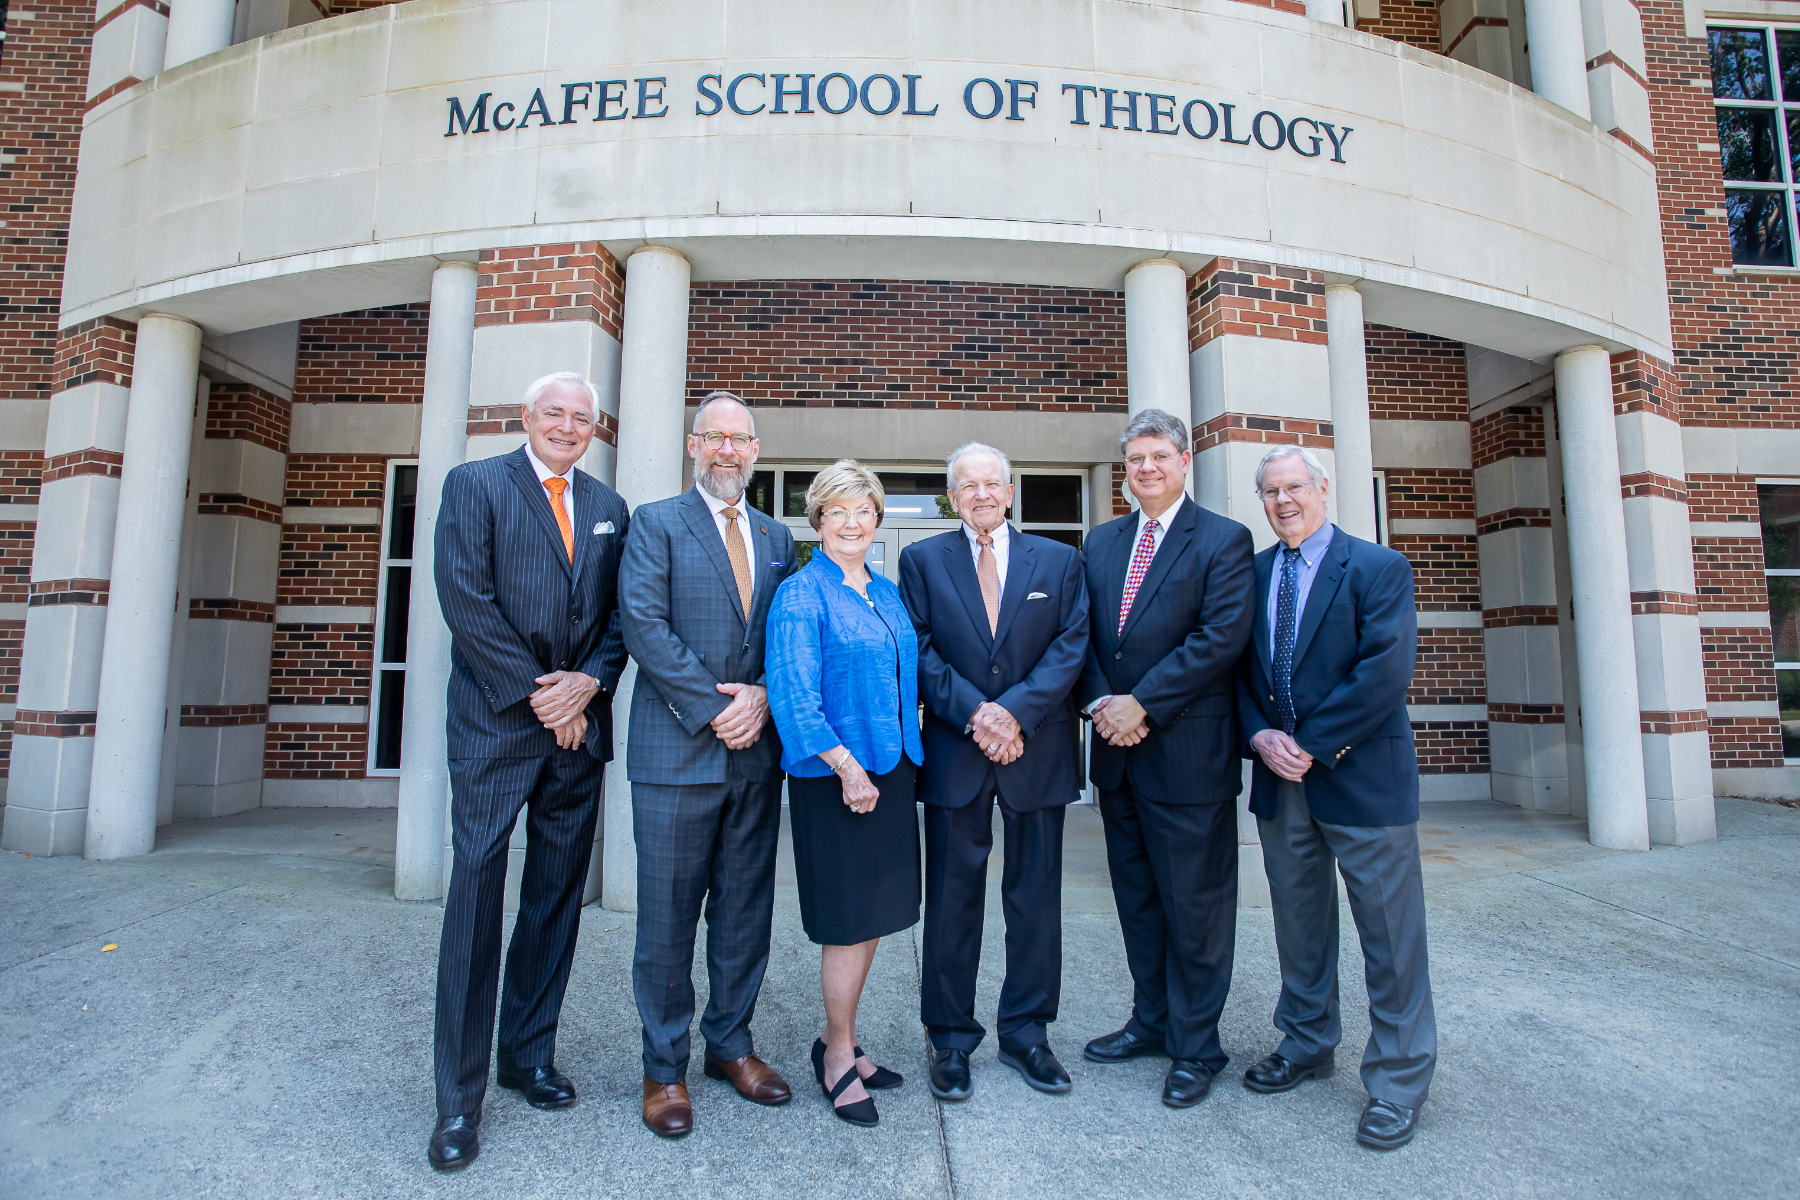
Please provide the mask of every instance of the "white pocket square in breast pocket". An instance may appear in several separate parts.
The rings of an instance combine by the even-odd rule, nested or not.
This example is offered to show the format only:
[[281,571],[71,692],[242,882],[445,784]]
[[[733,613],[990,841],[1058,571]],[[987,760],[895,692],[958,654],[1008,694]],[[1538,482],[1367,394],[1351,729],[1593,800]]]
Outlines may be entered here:
[[596,524],[592,531],[594,535],[604,535],[617,533],[613,521],[608,520]]
[[1026,598],[1028,600],[1036,600],[1049,598],[1047,594],[1042,592],[1030,592]]

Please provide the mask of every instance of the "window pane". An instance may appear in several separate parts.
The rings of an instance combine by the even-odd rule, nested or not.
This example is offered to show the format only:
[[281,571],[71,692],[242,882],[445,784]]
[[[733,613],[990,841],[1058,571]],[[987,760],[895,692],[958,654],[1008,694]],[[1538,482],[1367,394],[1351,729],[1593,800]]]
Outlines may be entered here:
[[820,545],[819,541],[802,541],[796,540],[796,569],[804,567],[809,563],[811,558]]
[[760,512],[770,514],[775,513],[775,474],[771,471],[759,471],[753,472],[748,488],[750,506]]
[[1800,31],[1776,31],[1782,90],[1784,98],[1800,102]]
[[878,476],[885,493],[884,506],[887,517],[928,518],[944,517],[953,519],[957,516],[954,506],[944,494],[945,480],[942,474],[934,472],[879,472]]
[[818,472],[812,471],[786,471],[783,476],[783,507],[781,515],[788,517],[802,517],[806,516],[805,503],[805,493]]
[[1767,576],[1774,658],[1775,662],[1800,663],[1800,577],[1788,576]]
[[1726,201],[1734,263],[1746,265],[1785,266],[1791,265],[1785,191],[1727,191]]
[[390,567],[387,572],[383,634],[380,663],[404,663],[406,659],[407,631],[410,596],[411,567]]
[[1771,95],[1766,35],[1762,30],[1708,29],[1711,58],[1711,68],[1715,97],[1726,99],[1771,100]]
[[1790,158],[1789,167],[1790,171],[1789,180],[1800,176],[1800,110],[1789,110],[1786,116]]
[[417,493],[417,466],[400,466],[395,468],[394,493],[390,520],[388,558],[411,559],[413,555],[414,525]]
[[1021,493],[1021,520],[1028,522],[1080,523],[1082,518],[1082,478],[1077,475],[1025,475],[1019,477]]
[[1784,758],[1800,758],[1800,671],[1784,670],[1776,672],[1780,717],[1782,729],[1783,753]]
[[375,724],[376,748],[375,769],[392,770],[400,768],[405,673],[398,671],[381,671],[379,675],[379,699]]
[[1800,485],[1759,485],[1758,493],[1765,565],[1769,569],[1800,569]]
[[1774,109],[1718,108],[1716,112],[1724,179],[1754,182],[1779,182],[1783,179],[1776,142]]
[[1030,531],[1033,535],[1066,544],[1078,550],[1081,548],[1082,535],[1080,530],[1059,530],[1039,529]]

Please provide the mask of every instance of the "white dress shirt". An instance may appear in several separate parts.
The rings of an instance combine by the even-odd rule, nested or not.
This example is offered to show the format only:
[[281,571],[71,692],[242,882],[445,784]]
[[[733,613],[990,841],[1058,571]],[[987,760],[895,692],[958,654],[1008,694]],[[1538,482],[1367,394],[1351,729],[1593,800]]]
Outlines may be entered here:
[[[568,485],[563,490],[560,502],[569,521],[570,529],[574,530],[573,507],[573,466],[559,476],[538,458],[527,442],[525,449],[529,460],[541,484],[553,477],[562,478]],[[549,489],[545,488],[546,496],[550,495]]]
[[[991,548],[994,554],[1000,593],[1004,596],[1009,562],[1010,540],[1010,527],[1004,522],[989,534],[992,540]],[[979,534],[965,522],[961,528],[967,538],[979,578],[980,546],[977,540]]]
[[696,484],[696,488],[712,515],[723,546],[728,520],[723,514],[723,508],[732,507],[738,510],[737,524],[742,539],[751,580],[755,579],[754,539],[749,528],[747,498],[742,493],[734,503],[719,499]]

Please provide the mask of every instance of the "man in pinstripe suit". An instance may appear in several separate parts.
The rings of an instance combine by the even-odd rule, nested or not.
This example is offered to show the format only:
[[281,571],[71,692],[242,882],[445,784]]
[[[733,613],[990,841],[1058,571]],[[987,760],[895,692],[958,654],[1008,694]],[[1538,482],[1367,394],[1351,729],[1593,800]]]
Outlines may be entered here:
[[617,612],[618,565],[628,524],[627,506],[612,489],[574,468],[592,439],[599,413],[597,390],[578,374],[558,373],[539,380],[526,392],[522,415],[529,441],[512,454],[457,466],[445,478],[435,540],[435,580],[440,606],[453,636],[452,672],[448,687],[448,737],[454,857],[440,945],[434,1047],[438,1121],[428,1147],[428,1161],[442,1171],[473,1162],[494,1032],[508,845],[519,812],[528,808],[527,844],[516,925],[508,952],[500,1008],[497,1081],[539,1108],[561,1108],[575,1101],[575,1088],[553,1065],[555,1035],[577,938],[581,897],[591,858],[602,766],[612,756],[611,698],[626,658]]
[[633,984],[643,1027],[643,1121],[658,1136],[680,1138],[692,1130],[692,1108],[686,1085],[695,998],[691,975],[698,919],[705,904],[710,1000],[701,1021],[707,1076],[727,1081],[746,1099],[769,1106],[787,1103],[792,1093],[778,1073],[755,1054],[749,1027],[769,956],[781,785],[781,750],[763,686],[764,625],[775,590],[794,569],[794,541],[785,525],[749,507],[746,490],[759,448],[749,407],[727,391],[703,399],[687,442],[697,486],[681,496],[638,507],[620,573],[623,636],[639,671],[631,705],[627,766],[638,860],[638,919]]

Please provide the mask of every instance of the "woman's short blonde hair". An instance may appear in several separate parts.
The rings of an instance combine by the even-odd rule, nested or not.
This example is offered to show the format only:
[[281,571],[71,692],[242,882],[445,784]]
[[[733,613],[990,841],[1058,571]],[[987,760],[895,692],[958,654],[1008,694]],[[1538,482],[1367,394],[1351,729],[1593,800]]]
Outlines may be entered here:
[[885,492],[876,473],[853,459],[842,459],[819,472],[808,487],[805,498],[807,519],[815,531],[820,528],[823,511],[832,504],[841,501],[867,498],[874,504],[878,526],[884,516]]

